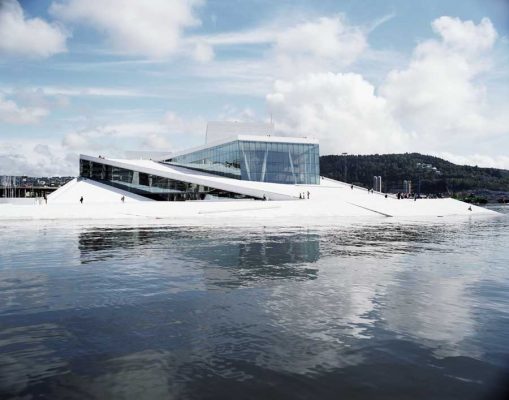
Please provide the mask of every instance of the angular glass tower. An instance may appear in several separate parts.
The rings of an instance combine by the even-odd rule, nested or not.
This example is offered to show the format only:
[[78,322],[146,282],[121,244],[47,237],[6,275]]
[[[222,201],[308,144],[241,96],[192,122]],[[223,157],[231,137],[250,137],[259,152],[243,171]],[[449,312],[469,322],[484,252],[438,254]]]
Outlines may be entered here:
[[164,163],[206,172],[213,174],[241,180],[287,184],[319,184],[319,143],[313,139],[264,136],[239,135],[232,139],[175,155],[163,161]]

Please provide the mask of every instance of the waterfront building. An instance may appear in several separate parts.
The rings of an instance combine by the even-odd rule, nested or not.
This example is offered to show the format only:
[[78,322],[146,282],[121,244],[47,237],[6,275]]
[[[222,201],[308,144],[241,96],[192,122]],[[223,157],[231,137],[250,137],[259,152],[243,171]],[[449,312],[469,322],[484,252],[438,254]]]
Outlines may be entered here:
[[173,201],[188,200],[202,200],[212,197],[275,199],[288,198],[285,194],[274,191],[274,185],[316,185],[320,184],[319,163],[319,145],[317,139],[263,135],[238,135],[213,141],[199,147],[148,160],[144,159],[113,159],[84,155],[80,155],[79,179],[90,179],[106,185],[155,200]]
[[[318,140],[307,137],[287,137],[274,135],[271,126],[257,124],[217,123],[208,129],[205,144],[192,149],[170,153],[160,149],[156,152],[136,152],[123,159],[101,156],[79,155],[79,176],[46,197],[48,201],[32,203],[32,208],[7,198],[9,204],[0,205],[0,219],[109,219],[113,218],[170,219],[196,224],[213,220],[218,224],[237,223],[243,220],[247,223],[299,223],[307,219],[313,223],[320,220],[329,224],[335,217],[362,218],[413,217],[417,216],[440,217],[451,215],[494,214],[490,211],[452,199],[438,199],[402,200],[393,195],[381,193],[381,176],[374,179],[374,191],[320,176]],[[405,190],[411,191],[411,181],[405,181]]]

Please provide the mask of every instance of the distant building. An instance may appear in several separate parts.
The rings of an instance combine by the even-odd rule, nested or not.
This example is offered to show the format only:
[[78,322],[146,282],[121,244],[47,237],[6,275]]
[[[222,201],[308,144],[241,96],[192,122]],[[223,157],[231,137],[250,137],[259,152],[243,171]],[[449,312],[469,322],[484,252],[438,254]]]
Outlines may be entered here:
[[373,179],[373,190],[378,192],[382,192],[382,180],[381,176],[374,176]]
[[412,184],[411,180],[404,180],[403,183],[403,192],[406,193],[412,193]]

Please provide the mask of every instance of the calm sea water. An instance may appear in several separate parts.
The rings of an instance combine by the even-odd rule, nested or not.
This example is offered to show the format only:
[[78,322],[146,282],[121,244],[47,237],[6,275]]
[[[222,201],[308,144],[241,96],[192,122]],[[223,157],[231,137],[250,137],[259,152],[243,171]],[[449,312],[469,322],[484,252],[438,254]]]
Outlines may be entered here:
[[506,216],[446,221],[361,223],[342,226],[242,227],[193,227],[19,222],[0,224],[0,398],[39,399],[204,399],[308,399],[441,399],[499,398],[506,394],[509,372],[509,214],[505,207]]

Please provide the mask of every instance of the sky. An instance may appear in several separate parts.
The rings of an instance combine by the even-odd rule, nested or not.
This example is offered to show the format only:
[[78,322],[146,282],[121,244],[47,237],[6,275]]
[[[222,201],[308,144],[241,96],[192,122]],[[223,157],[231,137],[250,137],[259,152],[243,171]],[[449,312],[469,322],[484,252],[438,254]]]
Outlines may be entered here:
[[361,154],[415,152],[439,156],[456,163],[509,169],[509,0],[430,0],[417,2],[405,0],[295,0],[98,0],[0,0],[0,175],[77,175],[79,153],[122,158],[126,150],[175,151],[204,144],[206,121],[273,121],[277,135],[318,137],[321,154]]

